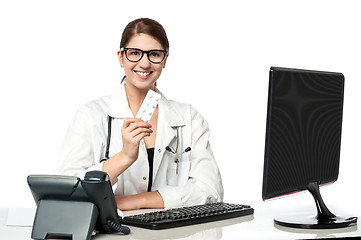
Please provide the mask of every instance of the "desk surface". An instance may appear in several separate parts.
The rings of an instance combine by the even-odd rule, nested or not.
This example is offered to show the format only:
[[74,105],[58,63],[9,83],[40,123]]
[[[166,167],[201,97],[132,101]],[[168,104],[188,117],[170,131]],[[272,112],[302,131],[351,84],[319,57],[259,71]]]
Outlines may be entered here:
[[[131,227],[131,234],[120,236],[116,234],[105,235],[101,234],[93,236],[91,240],[106,239],[156,239],[214,239],[212,240],[225,239],[302,239],[327,238],[361,236],[361,231],[356,224],[352,227],[330,230],[311,230],[293,229],[277,226],[273,224],[274,208],[255,207],[255,212],[253,216],[249,216],[209,223],[189,226],[164,230],[150,230],[133,227]],[[18,240],[31,239],[31,227],[18,227],[6,226],[8,213],[8,209],[4,208],[0,208],[0,239],[11,239]]]

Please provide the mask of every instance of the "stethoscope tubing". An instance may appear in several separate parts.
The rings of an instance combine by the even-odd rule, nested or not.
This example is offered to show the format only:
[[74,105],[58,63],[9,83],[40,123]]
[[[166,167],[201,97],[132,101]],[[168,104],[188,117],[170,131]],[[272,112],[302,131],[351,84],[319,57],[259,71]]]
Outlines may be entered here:
[[[165,149],[169,152],[174,154],[176,158],[177,164],[181,160],[182,154],[186,152],[191,151],[191,149],[192,148],[188,147],[183,151],[181,151],[183,142],[182,143],[182,138],[180,137],[181,133],[179,125],[177,128],[176,141],[176,146],[175,150],[173,149],[168,145]],[[108,125],[107,130],[108,132],[106,145],[105,158],[99,161],[101,162],[105,161],[109,159],[109,153],[111,137],[112,128],[112,124],[113,116],[112,118],[109,114],[107,118]]]

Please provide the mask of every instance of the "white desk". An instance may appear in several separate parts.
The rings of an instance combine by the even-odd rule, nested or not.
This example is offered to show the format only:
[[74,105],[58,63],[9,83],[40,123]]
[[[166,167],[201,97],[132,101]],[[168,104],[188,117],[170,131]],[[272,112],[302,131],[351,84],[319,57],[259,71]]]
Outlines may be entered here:
[[[209,240],[228,239],[302,239],[325,238],[361,236],[361,229],[356,225],[351,227],[332,230],[312,230],[292,229],[273,225],[274,212],[278,212],[283,207],[270,208],[271,204],[255,207],[255,215],[244,217],[202,224],[164,230],[150,230],[133,227],[131,227],[131,234],[127,235],[119,235],[115,234],[105,235],[100,234],[92,237],[92,240],[105,239],[145,239],[149,240],[154,239],[205,239]],[[31,239],[31,227],[14,227],[6,226],[7,217],[8,213],[8,209],[0,208],[0,239],[11,239],[18,240]]]

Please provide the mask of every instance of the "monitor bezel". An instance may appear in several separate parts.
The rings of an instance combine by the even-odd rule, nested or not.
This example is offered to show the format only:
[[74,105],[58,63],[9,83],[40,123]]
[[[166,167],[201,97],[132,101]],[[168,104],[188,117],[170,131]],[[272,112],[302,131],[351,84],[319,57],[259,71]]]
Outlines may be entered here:
[[[268,93],[267,116],[265,146],[264,162],[263,177],[262,196],[263,200],[267,200],[291,195],[295,193],[301,192],[306,190],[309,183],[305,184],[301,187],[299,187],[278,192],[274,192],[270,193],[269,189],[269,180],[268,175],[270,157],[269,159],[270,141],[271,123],[273,115],[272,108],[273,105],[275,73],[283,72],[287,72],[291,74],[312,74],[328,76],[329,75],[337,76],[342,83],[341,115],[339,143],[341,148],[342,117],[343,110],[344,92],[344,74],[337,72],[331,72],[310,70],[291,68],[275,67],[271,67],[269,73],[269,86]],[[337,170],[337,174],[331,179],[310,179],[310,182],[318,181],[320,185],[323,185],[335,182],[338,178],[339,169],[340,155],[338,157]]]

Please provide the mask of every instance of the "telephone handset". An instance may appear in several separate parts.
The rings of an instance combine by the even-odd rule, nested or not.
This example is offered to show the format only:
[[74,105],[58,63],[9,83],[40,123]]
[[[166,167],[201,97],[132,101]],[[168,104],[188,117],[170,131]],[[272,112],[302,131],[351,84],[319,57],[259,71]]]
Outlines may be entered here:
[[52,237],[71,237],[75,240],[80,239],[90,239],[93,229],[102,233],[121,232],[127,235],[130,231],[129,227],[121,226],[117,212],[117,208],[109,177],[105,172],[99,171],[90,171],[85,174],[84,180],[74,176],[46,175],[32,175],[28,176],[28,183],[37,206],[37,211],[34,220],[32,235],[32,239],[44,239]]

